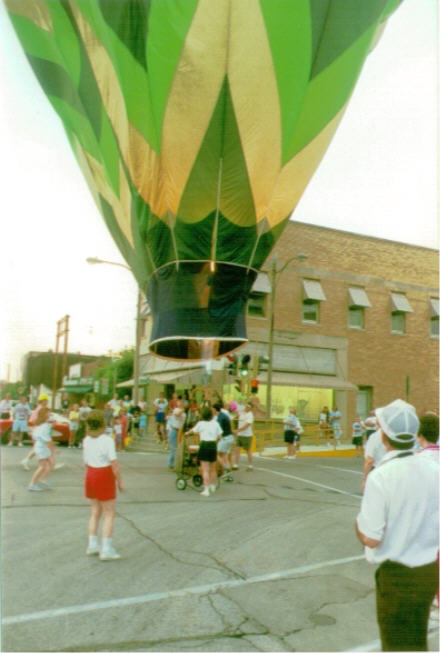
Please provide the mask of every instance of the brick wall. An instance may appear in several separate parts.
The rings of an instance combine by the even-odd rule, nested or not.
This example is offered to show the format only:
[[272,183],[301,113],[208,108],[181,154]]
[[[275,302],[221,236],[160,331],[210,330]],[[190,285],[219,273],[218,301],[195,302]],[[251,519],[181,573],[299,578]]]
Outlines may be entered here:
[[[430,337],[430,298],[438,297],[438,254],[436,250],[294,222],[290,222],[266,263],[267,269],[275,253],[278,259],[278,266],[300,252],[307,254],[309,259],[302,263],[294,263],[277,277],[275,329],[346,338],[348,343],[348,380],[357,386],[371,386],[373,390],[373,405],[377,407],[399,397],[406,399],[407,377],[409,378],[409,400],[421,412],[425,410],[438,410],[438,338]],[[302,279],[319,279],[327,299],[320,306],[320,322],[316,325],[302,323],[301,307],[303,296]],[[348,328],[348,286],[364,287],[372,306],[365,309],[365,327],[361,330]],[[404,293],[413,309],[412,313],[406,314],[406,333],[402,335],[391,333],[391,291]],[[355,392],[348,395],[348,422],[355,416]],[[268,320],[260,318],[248,318],[249,324],[262,327]]]

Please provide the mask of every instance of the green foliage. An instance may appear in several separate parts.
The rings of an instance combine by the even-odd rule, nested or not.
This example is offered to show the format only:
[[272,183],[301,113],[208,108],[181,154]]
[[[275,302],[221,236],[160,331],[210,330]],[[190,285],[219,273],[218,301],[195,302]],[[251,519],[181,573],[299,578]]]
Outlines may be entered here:
[[113,360],[106,359],[102,364],[94,370],[93,375],[96,380],[108,379],[108,393],[105,393],[106,398],[112,395],[116,390],[116,384],[132,379],[133,374],[134,349],[128,349],[120,352],[114,356]]
[[28,388],[24,385],[22,381],[16,382],[6,382],[2,384],[1,389],[1,396],[4,397],[8,392],[11,396],[11,399],[15,400],[19,398],[20,396],[24,395],[28,396]]

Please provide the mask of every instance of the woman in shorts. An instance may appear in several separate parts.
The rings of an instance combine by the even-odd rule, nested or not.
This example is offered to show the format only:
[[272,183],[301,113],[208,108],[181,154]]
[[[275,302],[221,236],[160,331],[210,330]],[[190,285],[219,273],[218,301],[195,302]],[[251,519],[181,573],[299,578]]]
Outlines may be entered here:
[[294,407],[289,408],[289,414],[284,421],[284,441],[287,447],[286,459],[291,460],[296,459],[296,450],[297,432],[299,425],[299,421],[296,415],[296,411]]
[[199,449],[198,456],[201,466],[203,481],[203,489],[201,493],[202,496],[208,496],[216,491],[217,477],[216,467],[217,453],[217,441],[222,434],[222,430],[217,420],[213,419],[213,410],[209,407],[204,407],[201,412],[201,420],[197,422],[193,428],[188,431],[188,433],[197,433],[199,436]]

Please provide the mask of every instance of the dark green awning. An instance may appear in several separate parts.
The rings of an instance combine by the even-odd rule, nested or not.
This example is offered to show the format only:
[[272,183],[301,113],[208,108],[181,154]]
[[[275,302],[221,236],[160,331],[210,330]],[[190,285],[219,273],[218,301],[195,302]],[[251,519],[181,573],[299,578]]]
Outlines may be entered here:
[[88,385],[78,385],[76,386],[71,386],[60,388],[59,392],[60,391],[66,393],[70,393],[79,394],[88,392],[92,391],[93,387],[94,386]]

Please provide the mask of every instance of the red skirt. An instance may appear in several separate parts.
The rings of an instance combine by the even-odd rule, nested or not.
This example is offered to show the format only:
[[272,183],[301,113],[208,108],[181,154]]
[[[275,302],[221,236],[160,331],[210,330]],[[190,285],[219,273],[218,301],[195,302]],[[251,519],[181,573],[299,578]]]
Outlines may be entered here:
[[85,478],[85,496],[90,499],[96,499],[100,501],[108,501],[116,498],[116,486],[115,477],[111,466],[96,468],[88,466],[87,467]]

